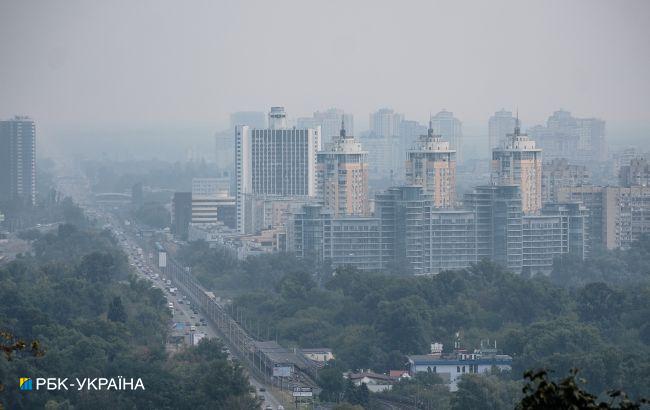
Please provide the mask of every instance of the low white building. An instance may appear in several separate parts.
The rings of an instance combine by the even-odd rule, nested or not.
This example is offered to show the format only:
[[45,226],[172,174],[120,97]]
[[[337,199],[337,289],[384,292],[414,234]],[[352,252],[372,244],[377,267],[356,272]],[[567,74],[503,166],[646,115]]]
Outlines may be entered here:
[[345,377],[352,381],[355,386],[360,386],[364,383],[369,391],[374,393],[391,390],[393,386],[398,380],[390,376],[367,371],[369,372],[355,373],[348,373]]
[[428,355],[417,355],[407,356],[409,365],[409,372],[412,377],[421,372],[429,372],[438,374],[449,387],[451,391],[457,391],[459,382],[463,375],[468,374],[481,374],[486,375],[490,373],[494,367],[500,370],[511,370],[513,360],[511,356],[497,354],[496,348],[482,348],[476,350],[472,353],[459,349],[448,355],[441,354],[442,344],[432,344],[432,352],[434,345],[441,350]]

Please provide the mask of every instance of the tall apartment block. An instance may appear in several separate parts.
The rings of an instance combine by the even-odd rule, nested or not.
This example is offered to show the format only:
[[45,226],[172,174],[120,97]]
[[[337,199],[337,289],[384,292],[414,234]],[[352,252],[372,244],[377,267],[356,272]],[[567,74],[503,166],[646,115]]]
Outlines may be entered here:
[[516,118],[511,114],[513,112],[502,109],[489,118],[488,125],[488,130],[489,140],[488,142],[490,151],[506,143],[507,136],[514,133],[514,130],[516,126]]
[[544,204],[558,202],[558,193],[561,188],[576,187],[590,184],[591,179],[591,175],[586,166],[580,165],[569,164],[568,160],[564,158],[557,158],[544,164],[542,172],[542,201]]
[[354,118],[352,114],[346,114],[343,110],[335,108],[331,108],[324,111],[318,111],[314,112],[312,117],[303,117],[297,119],[297,128],[303,129],[308,128],[316,129],[319,125],[321,128],[322,141],[334,142],[338,137],[341,123],[345,122],[346,130],[350,135],[354,135]]
[[522,273],[529,275],[542,274],[547,274],[551,271],[554,259],[569,252],[569,231],[563,217],[559,215],[524,215],[522,218]]
[[379,219],[374,218],[349,216],[335,218],[332,211],[319,204],[306,204],[293,214],[293,218],[288,225],[287,239],[288,249],[296,254],[300,258],[311,258],[322,262],[327,261],[334,267],[350,265],[360,270],[373,271],[381,271],[381,248]]
[[563,230],[566,234],[568,243],[568,252],[584,260],[590,255],[589,226],[589,209],[584,205],[578,202],[570,203],[560,203],[557,202],[545,204],[542,210],[542,215],[551,215],[560,217],[563,226]]
[[400,132],[400,125],[404,118],[403,114],[397,113],[392,109],[388,108],[382,108],[370,114],[369,118],[370,122],[370,131],[378,137],[391,137],[398,136]]
[[443,139],[450,142],[450,148],[456,151],[458,160],[462,162],[462,124],[460,120],[454,117],[453,112],[442,110],[430,118],[430,119],[435,135],[441,135]]
[[464,198],[464,205],[469,209],[474,212],[476,220],[476,236],[477,258],[491,260],[515,272],[520,272],[523,266],[522,243],[522,202],[519,185],[488,185],[475,187],[472,192],[467,193]]
[[619,176],[620,185],[623,187],[644,186],[650,186],[650,164],[646,158],[634,158],[630,160],[629,165],[624,165],[620,167]]
[[335,217],[348,215],[355,216],[368,216],[370,212],[370,205],[368,195],[368,153],[362,150],[361,145],[353,136],[346,133],[345,123],[342,123],[339,135],[325,150],[317,153],[316,177],[317,181],[317,196],[322,199],[325,207],[333,211]]
[[472,211],[448,209],[438,209],[434,207],[432,197],[420,186],[397,186],[376,195],[376,210],[375,215],[381,222],[382,268],[390,270],[401,269],[417,274],[435,274],[444,270],[466,268],[477,261],[475,216]]
[[421,136],[416,146],[407,152],[406,171],[407,184],[422,186],[428,194],[432,195],[433,206],[437,208],[450,208],[454,206],[456,201],[455,187],[456,183],[456,151],[450,149],[448,141],[443,141],[441,136],[434,135],[432,124],[430,123],[427,135]]
[[[607,211],[607,204],[605,200],[606,196],[604,187],[594,186],[582,186],[580,187],[569,187],[561,188],[558,192],[558,202],[563,203],[576,203],[581,204],[587,208],[586,238],[587,242],[587,255],[608,248],[614,248],[615,244],[611,243],[607,245],[606,232],[612,229],[615,218],[612,217],[614,210],[613,206]],[[608,229],[607,215],[611,216]]]
[[405,148],[400,138],[400,127],[404,118],[403,114],[397,113],[393,110],[388,108],[382,108],[370,114],[370,132],[367,137],[362,142],[368,151],[368,155],[370,171],[373,176],[389,177],[392,178],[397,175],[401,174],[404,164],[404,156]]
[[312,197],[316,195],[316,154],[321,148],[320,129],[288,129],[284,107],[272,107],[269,116],[269,129],[255,129],[248,126],[237,126],[235,130],[235,151],[237,218],[237,230],[243,234],[252,232],[249,217],[250,211],[247,202],[254,196],[299,197]]
[[591,251],[597,251],[603,249],[629,248],[632,242],[636,240],[643,234],[650,233],[650,187],[639,186],[627,187],[616,187],[584,186],[583,187],[567,188],[560,190],[560,201],[565,202],[579,202],[586,206],[589,214],[588,221],[589,246]]
[[473,211],[453,209],[433,209],[430,214],[429,242],[430,248],[428,273],[438,273],[445,270],[466,268],[478,261],[476,242],[476,217]]
[[544,151],[547,159],[560,158],[566,158],[582,164],[587,164],[591,161],[602,161],[607,159],[606,130],[605,121],[594,118],[574,118],[569,111],[560,110],[555,112],[548,118],[546,126],[539,125],[528,129],[529,135],[536,140],[538,144]]
[[520,129],[517,123],[514,133],[508,135],[506,144],[492,151],[492,182],[497,185],[519,185],[522,202],[522,212],[527,213],[536,213],[542,208],[542,150],[536,147],[535,141],[529,139],[527,135],[520,133]]
[[36,202],[35,137],[35,122],[27,116],[17,116],[10,120],[0,121],[0,202],[17,202],[23,205],[33,206]]
[[395,268],[399,267],[416,274],[422,274],[427,273],[427,262],[429,258],[430,247],[428,229],[430,214],[433,204],[431,197],[419,186],[403,186],[391,188],[382,193],[376,195],[375,202],[375,216],[381,220],[382,262],[383,267]]

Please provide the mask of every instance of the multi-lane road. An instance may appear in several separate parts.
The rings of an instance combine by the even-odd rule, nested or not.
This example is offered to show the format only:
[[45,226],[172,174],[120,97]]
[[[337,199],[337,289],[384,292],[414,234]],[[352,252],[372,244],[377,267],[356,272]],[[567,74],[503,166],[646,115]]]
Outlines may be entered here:
[[[130,264],[133,270],[139,277],[151,281],[153,286],[161,289],[168,301],[174,304],[173,323],[191,323],[187,327],[191,332],[193,325],[196,332],[204,333],[209,338],[219,338],[216,328],[209,320],[205,320],[204,315],[193,306],[187,303],[187,295],[177,293],[171,294],[162,274],[150,259],[146,252],[142,251],[139,243],[113,214],[94,207],[89,206],[89,193],[77,184],[61,184],[58,189],[65,195],[72,197],[75,202],[88,205],[85,210],[90,212],[95,219],[106,227],[110,229],[119,241],[121,247],[128,255]],[[274,410],[283,409],[281,402],[264,384],[249,373],[250,384],[255,388],[255,394],[263,400],[261,409],[270,409]]]
[[[126,231],[116,228],[119,223],[116,218],[111,215],[103,214],[101,218],[105,218],[106,225],[110,226],[123,249],[127,253],[131,267],[139,277],[151,281],[152,285],[162,290],[169,303],[173,303],[173,323],[185,323],[185,330],[191,332],[202,333],[209,338],[219,338],[216,328],[200,311],[199,306],[193,306],[188,299],[188,295],[184,295],[181,291],[176,291],[171,295],[166,279],[153,263],[147,252],[141,250],[139,245]],[[250,384],[255,388],[256,394],[263,402],[262,408],[275,410],[283,408],[280,401],[271,391],[267,390],[267,386],[249,374]]]

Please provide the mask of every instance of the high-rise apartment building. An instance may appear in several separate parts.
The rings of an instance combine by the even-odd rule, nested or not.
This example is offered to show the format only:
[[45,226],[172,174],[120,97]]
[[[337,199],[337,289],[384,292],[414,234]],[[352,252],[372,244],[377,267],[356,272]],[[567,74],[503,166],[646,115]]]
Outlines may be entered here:
[[416,186],[401,186],[392,188],[376,195],[375,204],[375,216],[381,220],[382,265],[391,269],[401,268],[410,273],[419,274],[427,273],[427,263],[430,250],[428,228],[432,206],[431,196],[425,193],[422,187]]
[[429,241],[430,247],[428,272],[433,274],[446,270],[467,268],[478,261],[476,242],[476,217],[473,211],[454,209],[433,209],[430,214]]
[[321,198],[326,208],[332,210],[335,217],[347,215],[368,216],[370,212],[370,205],[368,195],[368,153],[362,150],[361,145],[352,135],[348,135],[346,131],[346,124],[342,123],[338,138],[324,150],[317,153],[316,177],[317,181],[317,196]]
[[[587,253],[589,256],[591,252],[598,252],[607,247],[606,232],[612,229],[614,222],[614,218],[611,218],[608,224],[606,215],[610,215],[610,217],[614,214],[614,209],[611,205],[609,211],[606,210],[607,206],[605,200],[606,196],[604,187],[596,186],[581,186],[579,187],[567,187],[559,189],[557,198],[559,203],[576,203],[581,204],[586,207],[587,211],[586,226],[586,233]],[[616,244],[610,244],[609,247],[614,248]],[[609,224],[611,228],[606,227]]]
[[650,163],[644,158],[635,158],[630,160],[629,165],[624,165],[620,167],[619,176],[620,185],[624,187],[643,186],[650,186]]
[[564,232],[566,232],[568,243],[568,252],[585,260],[590,254],[589,243],[589,211],[586,206],[578,202],[572,203],[550,203],[544,204],[542,211],[542,215],[554,215],[560,217]]
[[391,271],[400,271],[418,274],[435,274],[444,270],[465,268],[477,262],[475,213],[468,210],[440,209],[435,208],[430,194],[426,193],[421,186],[397,186],[376,195],[376,210],[375,215],[381,222],[382,268]]
[[450,112],[443,109],[443,110],[439,112],[430,118],[431,124],[435,135],[440,135],[444,140],[449,141],[451,149],[456,150],[457,160],[462,162],[462,122],[458,119],[454,117],[453,112]]
[[569,164],[568,160],[564,158],[556,158],[550,162],[544,163],[542,173],[542,201],[544,204],[558,202],[558,193],[561,188],[576,187],[590,184],[591,180],[591,176],[586,166],[580,165]]
[[345,266],[349,265],[361,270],[372,271],[381,271],[380,223],[378,219],[374,218],[349,216],[335,218],[332,212],[321,205],[307,204],[294,213],[287,234],[288,249],[296,254],[300,258],[308,258],[322,262],[327,261],[334,267]]
[[427,135],[422,135],[416,146],[407,152],[406,171],[406,179],[408,184],[422,186],[432,197],[434,208],[448,208],[453,207],[456,201],[455,185],[456,181],[456,152],[449,147],[449,142],[442,140],[441,135],[435,135],[431,123]]
[[316,154],[321,148],[320,128],[314,129],[288,129],[284,107],[272,107],[269,116],[269,129],[255,129],[248,126],[237,126],[235,130],[236,148],[236,181],[237,225],[239,233],[251,233],[249,201],[255,196],[298,197],[312,197],[316,195]]
[[536,147],[535,141],[529,139],[527,135],[521,133],[517,124],[514,133],[508,135],[506,144],[492,151],[492,182],[497,185],[519,185],[522,204],[523,213],[536,213],[541,209],[542,203],[542,150]]
[[404,162],[404,155],[406,147],[400,137],[400,127],[403,121],[403,115],[395,112],[394,110],[387,108],[382,108],[370,114],[370,130],[367,136],[361,140],[369,153],[368,158],[371,175],[383,178],[392,178],[402,173]]
[[347,133],[354,136],[354,118],[352,114],[346,114],[343,110],[335,108],[331,108],[324,111],[318,111],[314,112],[312,117],[297,118],[297,128],[303,129],[308,128],[314,128],[321,127],[321,134],[323,142],[335,141],[339,135],[340,125],[343,121],[345,124]]
[[569,252],[569,230],[563,217],[559,215],[524,215],[522,218],[522,273],[529,275],[542,274],[547,274],[551,272],[554,259]]
[[650,187],[638,186],[624,187],[582,186],[562,189],[559,196],[560,202],[580,202],[588,208],[588,231],[589,249],[593,252],[603,249],[629,248],[632,242],[639,239],[642,234],[650,233]]
[[523,266],[522,245],[522,202],[519,185],[488,185],[475,187],[472,192],[467,193],[464,198],[464,205],[474,213],[476,218],[476,236],[477,258],[491,260],[515,272],[520,272]]
[[574,118],[569,111],[560,110],[555,112],[548,118],[546,126],[536,126],[528,129],[528,133],[544,151],[547,160],[558,158],[566,158],[576,163],[587,164],[592,161],[602,161],[607,159],[607,151],[605,121],[594,118]]
[[27,116],[17,116],[10,120],[0,121],[0,202],[17,202],[23,205],[33,206],[36,202],[36,172],[35,165],[36,161],[35,148],[35,122]]
[[512,112],[502,109],[489,118],[488,128],[489,140],[489,149],[491,150],[505,144],[508,135],[513,134],[516,126],[516,119],[512,114]]
[[397,113],[392,109],[388,108],[382,108],[373,113],[370,114],[370,130],[376,137],[392,137],[399,136],[400,130],[400,125],[404,118],[403,114]]

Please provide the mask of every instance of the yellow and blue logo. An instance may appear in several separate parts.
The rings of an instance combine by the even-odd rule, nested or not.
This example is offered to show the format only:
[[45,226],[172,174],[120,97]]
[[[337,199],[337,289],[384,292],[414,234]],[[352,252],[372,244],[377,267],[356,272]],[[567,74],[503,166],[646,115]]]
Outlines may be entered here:
[[31,391],[33,388],[32,378],[20,378],[19,382],[19,386],[20,390],[25,391]]

